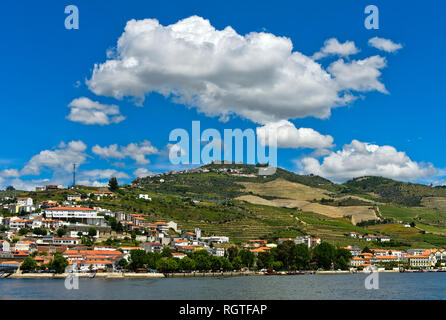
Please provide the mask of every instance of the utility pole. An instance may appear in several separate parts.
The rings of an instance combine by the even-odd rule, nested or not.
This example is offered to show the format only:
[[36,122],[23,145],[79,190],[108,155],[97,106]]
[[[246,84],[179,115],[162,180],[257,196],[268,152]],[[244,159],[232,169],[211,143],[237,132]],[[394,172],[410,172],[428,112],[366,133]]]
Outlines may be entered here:
[[73,189],[75,186],[75,179],[76,169],[76,165],[74,162],[73,167]]

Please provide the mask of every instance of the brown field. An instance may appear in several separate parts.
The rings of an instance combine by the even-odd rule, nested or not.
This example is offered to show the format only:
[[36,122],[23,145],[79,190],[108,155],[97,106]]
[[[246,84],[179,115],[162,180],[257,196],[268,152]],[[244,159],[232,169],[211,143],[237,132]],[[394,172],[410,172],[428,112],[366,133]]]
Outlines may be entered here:
[[[246,187],[245,191],[254,193],[261,196],[249,195],[244,195],[235,199],[251,203],[276,207],[297,208],[307,212],[315,212],[333,218],[341,218],[347,216],[352,216],[351,222],[356,225],[358,222],[366,220],[374,220],[378,219],[372,207],[364,206],[358,206],[338,207],[309,202],[314,199],[331,198],[329,194],[324,190],[314,188],[280,179],[262,184],[246,182],[240,183]],[[273,196],[281,199],[268,200],[260,197],[263,195]]]
[[319,200],[323,198],[331,198],[330,194],[325,190],[314,188],[304,185],[298,183],[290,182],[286,180],[280,178],[275,180],[265,183],[239,182],[246,188],[244,191],[253,193],[261,196],[263,195],[276,197],[286,199],[298,200],[300,201]]
[[442,210],[446,210],[446,198],[442,197],[427,197],[422,199],[422,205],[426,207],[431,208]]

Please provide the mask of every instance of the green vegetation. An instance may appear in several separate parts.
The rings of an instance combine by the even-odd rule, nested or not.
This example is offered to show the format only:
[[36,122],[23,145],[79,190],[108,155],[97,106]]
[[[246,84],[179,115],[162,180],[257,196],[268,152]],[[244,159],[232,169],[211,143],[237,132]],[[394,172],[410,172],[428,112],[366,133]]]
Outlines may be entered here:
[[21,270],[25,272],[33,271],[37,269],[37,264],[35,260],[31,257],[26,257],[20,267]]

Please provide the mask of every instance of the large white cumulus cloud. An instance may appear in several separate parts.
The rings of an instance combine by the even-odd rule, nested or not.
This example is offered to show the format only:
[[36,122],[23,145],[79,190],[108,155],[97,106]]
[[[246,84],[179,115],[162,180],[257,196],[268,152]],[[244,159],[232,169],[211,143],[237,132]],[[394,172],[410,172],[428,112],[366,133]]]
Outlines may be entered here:
[[[350,90],[362,90],[362,86],[355,83],[350,88],[344,80],[342,85],[319,64],[309,57],[294,50],[290,39],[272,34],[252,32],[244,36],[238,34],[229,26],[222,30],[216,30],[209,21],[197,16],[193,16],[164,27],[155,19],[129,20],[123,33],[119,39],[113,56],[103,63],[95,65],[91,78],[87,82],[89,89],[98,95],[111,96],[120,99],[126,96],[131,96],[142,102],[148,93],[157,92],[171,98],[176,102],[195,108],[209,116],[219,116],[225,121],[232,113],[259,123],[264,123],[310,116],[325,118],[329,116],[332,108],[344,105],[352,99]],[[375,72],[371,77],[377,77],[380,73]]]
[[380,146],[353,140],[350,144],[344,145],[342,150],[336,152],[332,152],[322,159],[322,163],[317,159],[310,157],[303,158],[300,162],[303,173],[310,173],[331,179],[337,182],[342,182],[352,178],[364,176],[381,176],[389,178],[407,180],[416,180],[422,178],[431,177],[437,174],[438,170],[434,168],[432,164],[426,164],[413,161],[403,152],[397,151],[393,146]]
[[324,149],[333,147],[333,138],[329,135],[323,135],[311,128],[296,128],[293,123],[285,120],[282,120],[277,122],[267,124],[261,127],[256,127],[257,136],[260,142],[264,145],[268,145],[268,138],[274,135],[277,137],[277,147],[282,148],[301,148]]

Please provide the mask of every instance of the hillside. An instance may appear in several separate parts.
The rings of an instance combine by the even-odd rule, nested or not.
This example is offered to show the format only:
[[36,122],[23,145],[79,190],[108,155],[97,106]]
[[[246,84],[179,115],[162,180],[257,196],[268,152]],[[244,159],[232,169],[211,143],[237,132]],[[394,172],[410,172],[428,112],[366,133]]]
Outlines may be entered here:
[[[198,226],[205,235],[226,235],[235,243],[241,243],[254,238],[273,239],[309,234],[338,245],[353,245],[374,247],[378,245],[363,240],[353,239],[346,236],[349,232],[387,235],[396,241],[388,248],[403,247],[413,247],[428,248],[434,246],[446,246],[446,189],[402,182],[376,177],[365,177],[351,180],[343,184],[335,184],[321,177],[310,175],[299,175],[279,168],[274,176],[257,176],[258,167],[240,164],[213,164],[182,172],[173,172],[137,179],[131,185],[121,186],[115,199],[86,199],[82,204],[88,206],[97,206],[113,210],[140,214],[150,221],[176,221],[182,230],[192,231]],[[64,190],[37,192],[16,192],[23,196],[30,196],[35,200],[52,199],[63,202],[68,194],[74,192],[85,194],[96,188],[78,186],[76,190]],[[137,198],[138,193],[148,193],[152,202]],[[411,223],[414,227],[403,227]]]
[[390,179],[379,177],[360,177],[346,182],[343,186],[347,187],[342,191],[345,193],[366,193],[378,195],[381,201],[392,202],[409,206],[416,206],[421,205],[421,199],[428,197],[446,197],[446,187],[433,187],[421,184],[417,184],[397,181]]

